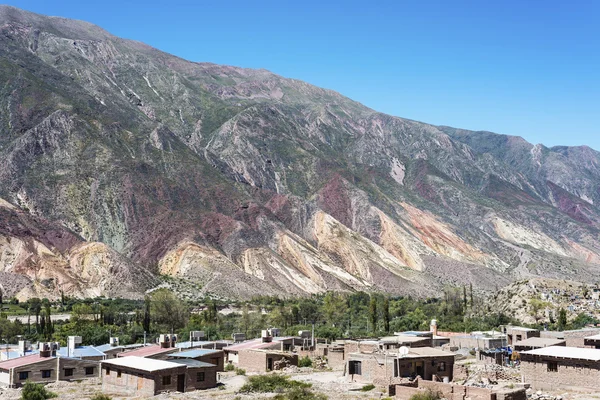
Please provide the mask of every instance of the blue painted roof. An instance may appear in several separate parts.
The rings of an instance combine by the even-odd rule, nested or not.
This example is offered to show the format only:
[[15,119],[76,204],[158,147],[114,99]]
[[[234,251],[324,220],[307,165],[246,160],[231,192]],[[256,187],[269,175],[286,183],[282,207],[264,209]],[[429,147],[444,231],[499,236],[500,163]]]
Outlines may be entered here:
[[204,356],[210,354],[221,352],[221,350],[209,349],[196,349],[192,350],[170,354],[170,357],[185,358],[195,358]]
[[95,346],[95,347],[98,351],[103,352],[113,349],[123,349],[123,346],[113,346],[110,344],[103,344],[105,345]]
[[188,341],[184,341],[186,342],[180,342],[176,343],[175,347],[180,348],[191,348],[200,347],[206,345],[212,344],[215,342],[209,341],[192,341],[194,342]]
[[0,353],[0,360],[3,361],[16,358],[40,353],[36,350],[28,351],[27,350],[23,356],[19,351],[15,350],[9,350],[7,353],[5,350],[1,350]]
[[63,357],[77,358],[88,357],[93,357],[104,356],[105,354],[101,351],[91,346],[82,346],[78,347],[71,351],[66,347],[62,347],[58,350],[57,354]]

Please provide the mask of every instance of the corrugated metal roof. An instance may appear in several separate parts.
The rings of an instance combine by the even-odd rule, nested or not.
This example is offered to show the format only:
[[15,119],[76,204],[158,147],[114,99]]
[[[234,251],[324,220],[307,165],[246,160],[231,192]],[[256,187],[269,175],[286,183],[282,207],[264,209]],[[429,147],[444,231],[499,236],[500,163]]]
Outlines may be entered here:
[[209,349],[195,349],[193,350],[185,351],[177,353],[171,354],[170,357],[185,358],[195,358],[204,356],[210,354],[223,352],[221,350]]
[[600,361],[600,349],[582,348],[559,346],[551,346],[522,352],[520,354],[543,356],[571,359],[589,360],[594,361]]
[[198,368],[203,368],[216,367],[216,365],[209,363],[196,360],[192,359],[174,359],[168,361],[189,367]]
[[50,359],[52,357],[40,357],[39,354],[32,355],[21,357],[1,362],[0,363],[0,369],[8,370],[12,368],[18,367],[35,363]]
[[181,367],[181,364],[170,361],[158,360],[134,356],[126,356],[128,357],[123,357],[102,361],[102,365],[125,367],[150,372]]
[[91,346],[83,346],[70,350],[66,347],[61,347],[56,353],[61,356],[73,358],[94,357],[104,357],[105,355],[103,352]]
[[103,344],[105,345],[96,346],[94,347],[98,350],[102,352],[105,352],[110,350],[123,349],[123,346],[114,346],[110,344]]
[[173,352],[179,350],[176,348],[162,348],[158,345],[150,345],[152,346],[147,346],[136,350],[128,351],[118,354],[118,357],[148,357],[154,355],[170,352]]

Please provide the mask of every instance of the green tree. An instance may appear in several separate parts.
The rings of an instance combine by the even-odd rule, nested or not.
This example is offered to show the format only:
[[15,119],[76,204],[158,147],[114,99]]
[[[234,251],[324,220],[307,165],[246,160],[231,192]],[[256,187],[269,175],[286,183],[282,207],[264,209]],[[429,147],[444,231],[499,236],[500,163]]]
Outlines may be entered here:
[[149,333],[150,331],[151,319],[151,300],[149,296],[145,296],[144,303],[144,314],[143,319],[142,326],[145,332]]
[[153,321],[163,328],[166,328],[173,332],[185,326],[189,317],[189,311],[186,305],[180,300],[170,291],[166,289],[158,289],[151,294],[151,317]]
[[390,329],[390,321],[389,302],[389,298],[385,296],[383,304],[383,311],[384,331],[389,333]]
[[325,297],[324,297],[322,309],[327,322],[333,326],[337,326],[341,325],[345,318],[347,307],[346,301],[342,295],[331,291],[326,293]]
[[567,313],[565,309],[563,308],[559,309],[558,325],[557,327],[559,331],[564,331],[567,325]]
[[374,333],[376,331],[377,319],[378,319],[377,312],[377,300],[375,296],[376,295],[371,295],[369,307],[369,320],[371,324]]

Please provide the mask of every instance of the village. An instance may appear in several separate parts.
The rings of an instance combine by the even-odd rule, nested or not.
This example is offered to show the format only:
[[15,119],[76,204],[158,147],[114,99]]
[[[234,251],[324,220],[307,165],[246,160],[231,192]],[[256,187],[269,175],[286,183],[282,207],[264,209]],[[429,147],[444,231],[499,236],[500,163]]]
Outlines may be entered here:
[[592,327],[562,332],[544,331],[518,326],[502,326],[496,331],[462,333],[439,331],[436,320],[431,320],[429,330],[397,332],[387,337],[330,341],[315,337],[311,330],[299,331],[297,336],[283,336],[278,328],[263,329],[259,338],[248,338],[242,333],[233,334],[230,340],[208,340],[202,331],[190,332],[190,341],[178,341],[177,335],[161,334],[156,343],[120,345],[118,337],[111,337],[108,343],[98,346],[83,345],[80,336],[70,336],[66,348],[55,342],[32,343],[22,340],[15,344],[7,344],[0,353],[0,398],[18,400],[20,388],[27,382],[60,386],[78,398],[87,398],[76,390],[89,380],[88,386],[113,398],[146,398],[158,396],[187,394],[185,398],[234,398],[246,377],[273,374],[282,374],[302,381],[315,382],[315,390],[324,390],[329,398],[390,398],[408,400],[419,394],[433,393],[439,398],[453,399],[492,400],[558,399],[575,398],[600,391],[600,328]]

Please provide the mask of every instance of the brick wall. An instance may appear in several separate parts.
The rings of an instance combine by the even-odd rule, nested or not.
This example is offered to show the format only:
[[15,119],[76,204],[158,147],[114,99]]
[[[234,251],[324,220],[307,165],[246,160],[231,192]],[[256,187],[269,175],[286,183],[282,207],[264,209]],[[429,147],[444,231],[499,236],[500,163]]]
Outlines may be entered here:
[[238,354],[238,367],[245,369],[249,372],[266,372],[267,370],[268,360],[271,359],[274,367],[276,362],[285,359],[289,360],[290,365],[298,366],[298,358],[297,354],[272,353],[263,351],[249,350],[240,350]]
[[[546,358],[532,358],[530,359],[523,359],[521,363],[521,372],[524,382],[529,383],[535,389],[551,390],[554,389],[572,387],[579,387],[600,390],[600,363],[596,362],[581,360],[558,359]],[[548,361],[557,362],[557,372],[548,371]]]
[[[186,391],[190,391],[195,390],[212,388],[216,387],[217,383],[217,370],[216,366],[211,368],[188,368],[186,375]],[[198,381],[198,373],[204,373],[204,381]]]
[[[13,378],[12,377],[13,386],[18,387],[23,385],[25,380],[20,380],[20,372],[28,372],[27,380],[39,383],[53,382],[57,380],[67,381],[78,380],[89,378],[95,378],[99,376],[99,362],[84,360],[61,358],[49,358],[46,360],[31,364],[17,367],[12,370]],[[43,377],[43,371],[50,371],[50,376],[46,378]],[[68,376],[65,370],[70,370],[71,374]],[[86,370],[86,368],[91,368],[91,370]],[[91,372],[89,375],[87,372]]]
[[422,393],[427,390],[430,390],[441,395],[442,398],[457,400],[462,400],[466,399],[475,400],[527,400],[525,389],[509,390],[497,393],[489,389],[438,382],[432,382],[419,379],[417,382],[417,388],[404,385],[396,385],[395,392],[396,399],[407,400],[413,395],[418,393]]
[[346,364],[345,355],[346,354],[342,351],[333,351],[329,350],[328,352],[327,359],[328,366],[332,369],[338,371],[340,371],[344,369]]
[[121,372],[121,377],[117,378],[117,374],[116,370],[111,370],[107,376],[106,369],[103,369],[102,374],[102,392],[119,393],[129,395],[136,395],[146,397],[154,396],[156,394],[155,389],[155,383],[153,378],[148,376],[140,376],[137,374],[132,374],[125,372]]
[[200,361],[205,362],[216,365],[217,367],[216,371],[223,372],[224,370],[224,352],[222,351],[218,351],[220,352],[212,353],[208,354],[198,358],[195,358]]

